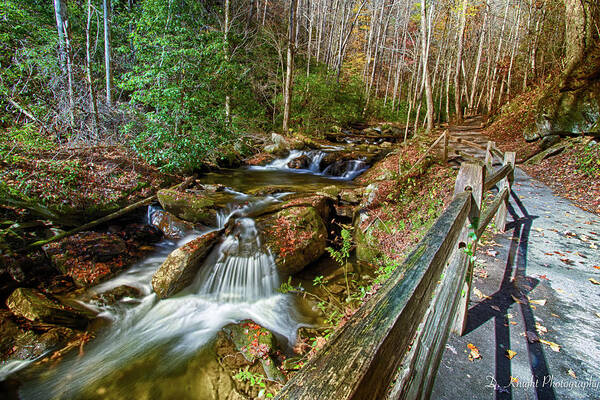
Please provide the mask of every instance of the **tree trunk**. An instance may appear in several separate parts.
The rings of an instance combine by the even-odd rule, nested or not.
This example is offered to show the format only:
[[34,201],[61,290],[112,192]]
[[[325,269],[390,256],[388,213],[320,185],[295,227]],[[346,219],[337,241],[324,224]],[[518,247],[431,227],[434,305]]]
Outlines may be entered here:
[[96,97],[93,83],[92,68],[91,49],[90,36],[91,20],[92,12],[91,0],[87,0],[87,13],[86,36],[86,66],[87,78],[89,89],[90,101],[90,105],[92,116],[92,133],[95,137],[97,134],[97,130],[99,125],[98,118],[98,114]]
[[460,123],[463,119],[463,114],[461,104],[461,95],[460,82],[462,59],[465,26],[466,24],[466,16],[467,0],[463,0],[460,13],[459,31],[458,36],[457,51],[456,64],[454,74],[454,93],[456,120]]
[[289,132],[289,119],[290,111],[293,80],[293,60],[295,48],[294,40],[295,36],[295,29],[296,17],[295,12],[297,0],[290,0],[288,36],[287,60],[284,99],[283,131],[284,135]]
[[113,103],[112,95],[113,89],[113,84],[111,56],[111,41],[110,26],[111,22],[110,7],[110,0],[103,0],[103,8],[104,30],[104,42],[105,64],[106,95],[106,101],[108,106],[111,107]]
[[[430,28],[427,23],[427,19],[426,10],[427,4],[426,0],[421,0],[421,40],[422,54],[421,54],[423,66],[423,76],[427,110],[426,116],[427,126],[427,132],[430,132],[433,128],[433,120],[434,108],[430,76],[428,66],[428,45],[427,36]],[[417,119],[418,121],[418,114]]]
[[68,108],[69,124],[72,128],[74,125],[74,99],[73,82],[72,59],[72,54],[69,35],[70,29],[68,20],[67,7],[65,0],[54,0],[55,15],[59,40],[59,61],[63,75],[66,79]]
[[[230,0],[225,0],[224,9],[224,24],[223,28],[224,34],[224,50],[225,54],[224,56],[226,63],[229,63],[230,58],[230,54],[228,38],[229,38],[230,22]],[[230,98],[230,94],[227,88],[225,99],[225,125],[228,127],[231,121]]]

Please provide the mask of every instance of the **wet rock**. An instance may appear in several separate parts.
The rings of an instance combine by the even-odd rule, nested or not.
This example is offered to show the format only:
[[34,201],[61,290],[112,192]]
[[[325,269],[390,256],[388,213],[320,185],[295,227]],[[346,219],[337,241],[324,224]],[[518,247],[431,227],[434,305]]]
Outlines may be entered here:
[[68,338],[73,337],[73,331],[67,328],[54,328],[40,335],[39,335],[32,331],[28,331],[21,334],[16,337],[13,344],[12,352],[10,355],[10,359],[15,359],[24,360],[37,358],[53,350],[61,347],[67,342]]
[[125,285],[122,285],[104,292],[93,295],[90,300],[99,305],[105,306],[112,305],[116,303],[124,298],[138,298],[142,297],[143,293],[140,289]]
[[154,275],[152,281],[152,286],[158,297],[162,299],[173,295],[187,286],[192,282],[203,262],[207,257],[220,236],[221,231],[214,231],[205,234],[177,249],[172,252],[163,263]]
[[24,288],[17,288],[9,297],[6,303],[11,312],[15,315],[26,319],[33,322],[37,322],[74,328],[79,329],[83,329],[87,326],[88,320],[85,316],[74,311],[66,309],[63,305],[53,301],[40,292],[34,289]]
[[97,284],[109,278],[139,258],[141,254],[136,253],[139,244],[126,242],[121,236],[115,234],[92,232],[82,232],[57,242],[48,244],[45,249],[47,255],[56,269],[68,276],[80,287],[89,287]]
[[158,199],[162,207],[167,211],[186,221],[212,226],[216,225],[217,219],[217,213],[219,209],[224,207],[233,200],[234,195],[226,192],[216,192],[208,190],[202,190],[191,192],[182,192],[170,189],[164,189],[157,192]]
[[258,219],[257,224],[264,237],[265,244],[273,253],[278,270],[284,274],[293,274],[302,270],[305,266],[319,258],[325,251],[327,235],[326,227],[320,215],[314,207],[293,207],[284,209],[274,214],[265,216]]
[[152,224],[163,233],[166,238],[177,240],[181,238],[194,229],[194,225],[192,223],[185,221],[166,211],[162,210],[157,210],[152,213],[151,220]]
[[288,168],[297,169],[308,169],[311,163],[311,159],[306,155],[305,154],[292,160],[287,164]]
[[222,329],[234,346],[236,351],[241,353],[248,362],[253,363],[255,360],[267,358],[274,351],[277,344],[274,335],[267,329],[255,323],[251,320],[245,320],[235,324],[229,324]]

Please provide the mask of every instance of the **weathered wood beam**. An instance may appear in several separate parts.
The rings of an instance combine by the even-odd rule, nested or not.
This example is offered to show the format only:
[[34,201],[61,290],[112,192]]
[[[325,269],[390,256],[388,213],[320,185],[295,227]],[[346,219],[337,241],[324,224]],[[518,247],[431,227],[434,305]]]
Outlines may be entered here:
[[319,353],[304,366],[301,371],[288,382],[277,395],[277,399],[311,400],[318,399],[380,399],[384,397],[399,366],[407,354],[419,323],[424,317],[447,261],[457,246],[457,241],[471,210],[472,197],[469,191],[457,195],[403,264],[377,293],[358,310],[354,315],[330,340]]
[[484,187],[484,191],[490,190],[492,188],[512,171],[513,167],[509,164],[505,164],[485,181]]

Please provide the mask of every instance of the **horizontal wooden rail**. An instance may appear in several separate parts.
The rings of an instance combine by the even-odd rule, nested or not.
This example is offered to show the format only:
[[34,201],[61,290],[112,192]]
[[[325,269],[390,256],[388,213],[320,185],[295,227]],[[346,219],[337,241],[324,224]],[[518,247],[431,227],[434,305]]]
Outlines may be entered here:
[[[432,297],[449,258],[457,246],[457,242],[470,212],[472,195],[468,192],[463,192],[456,197],[401,266],[378,292],[362,306],[314,358],[309,361],[282,389],[275,398],[301,400],[330,399],[380,399],[384,397],[401,363],[409,353],[412,340],[429,307]],[[429,329],[435,331],[433,324]]]
[[[504,230],[506,211],[513,175],[514,153],[506,153],[503,166],[486,181],[499,185],[499,193],[480,219],[480,211],[484,194],[486,166],[481,163],[462,164],[455,184],[454,199],[403,263],[377,293],[360,307],[350,319],[329,341],[278,393],[277,399],[309,400],[318,399],[352,400],[375,399],[425,399],[429,398],[448,336],[452,330],[460,334],[464,332],[472,282],[473,270],[472,257],[479,237],[494,217],[500,230]],[[442,135],[435,144],[448,135]]]
[[[413,165],[404,175],[406,176],[410,174],[426,157],[441,141],[447,137],[447,133],[445,132],[437,138],[434,142],[426,151]],[[445,140],[444,145],[445,149],[447,147],[447,143]],[[444,154],[448,154],[446,150],[444,150]]]
[[492,188],[499,182],[507,176],[511,172],[513,168],[511,164],[507,164],[503,166],[491,176],[487,178],[484,184],[484,191],[490,190]]

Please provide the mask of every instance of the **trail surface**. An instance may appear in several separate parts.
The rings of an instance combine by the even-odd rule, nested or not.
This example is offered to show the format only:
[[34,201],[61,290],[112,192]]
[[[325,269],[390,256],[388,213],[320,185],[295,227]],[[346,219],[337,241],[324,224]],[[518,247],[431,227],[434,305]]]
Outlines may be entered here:
[[[432,394],[432,399],[599,399],[600,393],[600,218],[577,207],[569,201],[554,194],[549,187],[533,179],[517,168],[511,195],[507,228],[505,233],[493,236],[478,247],[466,334],[461,337],[452,334],[445,349]],[[455,135],[462,131],[482,142],[472,124],[473,130],[465,126],[450,130]],[[470,360],[468,344],[476,346],[482,358]]]

